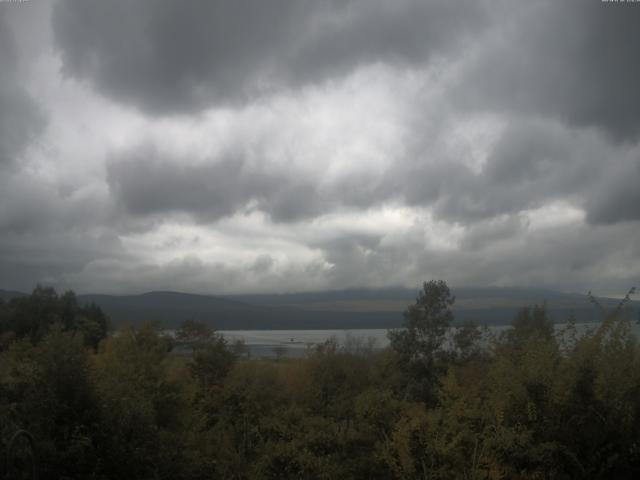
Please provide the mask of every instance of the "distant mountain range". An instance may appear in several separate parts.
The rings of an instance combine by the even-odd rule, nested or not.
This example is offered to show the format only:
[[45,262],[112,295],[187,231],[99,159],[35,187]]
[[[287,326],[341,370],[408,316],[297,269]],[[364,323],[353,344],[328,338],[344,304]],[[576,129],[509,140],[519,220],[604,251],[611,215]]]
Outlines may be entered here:
[[6,301],[17,297],[27,296],[27,294],[22,292],[4,290],[0,289],[0,299],[1,299]]
[[[360,289],[292,294],[213,296],[159,291],[136,295],[109,295],[91,294],[78,296],[80,303],[97,303],[109,316],[115,325],[135,325],[150,321],[157,322],[167,328],[176,328],[183,320],[192,319],[206,323],[220,330],[396,328],[402,325],[402,312],[415,301],[417,289]],[[482,325],[508,324],[521,307],[545,302],[550,313],[556,322],[565,322],[571,315],[579,322],[598,321],[601,315],[585,295],[564,293],[550,290],[517,288],[459,288],[451,290],[457,296],[453,310],[457,322],[472,321]],[[614,308],[620,300],[608,298],[598,298],[604,308]],[[26,295],[20,292],[0,290],[0,298],[6,299]],[[629,314],[639,319],[640,302],[633,301]]]

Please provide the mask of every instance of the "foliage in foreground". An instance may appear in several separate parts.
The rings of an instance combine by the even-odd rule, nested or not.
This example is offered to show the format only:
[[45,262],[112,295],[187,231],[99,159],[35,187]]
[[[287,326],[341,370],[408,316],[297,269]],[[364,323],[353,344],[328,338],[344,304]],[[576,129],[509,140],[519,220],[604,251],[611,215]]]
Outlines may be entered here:
[[327,479],[365,479],[636,478],[640,471],[640,350],[622,306],[609,314],[598,328],[582,333],[571,323],[557,333],[542,306],[524,310],[514,319],[512,329],[493,337],[470,325],[451,329],[453,298],[445,282],[428,282],[405,314],[407,328],[389,333],[390,347],[381,351],[355,339],[342,346],[332,340],[311,350],[304,359],[245,359],[217,333],[202,325],[187,321],[174,340],[149,327],[122,330],[109,337],[101,312],[76,306],[71,295],[37,289],[31,297],[0,305],[0,428],[27,428],[38,440],[42,478]]

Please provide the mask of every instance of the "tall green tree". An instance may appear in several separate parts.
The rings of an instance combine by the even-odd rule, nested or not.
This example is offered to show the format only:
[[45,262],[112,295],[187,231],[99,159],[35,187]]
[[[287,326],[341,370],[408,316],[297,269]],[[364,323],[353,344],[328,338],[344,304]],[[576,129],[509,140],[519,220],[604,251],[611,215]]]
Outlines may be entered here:
[[35,344],[47,335],[54,325],[60,325],[63,330],[81,333],[86,345],[96,348],[101,340],[105,339],[110,329],[108,318],[100,308],[94,304],[83,305],[79,303],[73,290],[60,295],[52,287],[45,287],[38,285],[29,296],[11,299],[8,303],[0,307],[0,349],[14,339],[26,338]]
[[423,284],[423,289],[419,292],[414,304],[409,306],[404,313],[404,329],[390,331],[388,335],[391,347],[397,355],[400,367],[407,373],[406,393],[408,397],[431,402],[435,399],[434,391],[438,378],[446,367],[445,343],[447,331],[451,326],[453,319],[451,308],[455,301],[446,282],[441,280],[432,280]]

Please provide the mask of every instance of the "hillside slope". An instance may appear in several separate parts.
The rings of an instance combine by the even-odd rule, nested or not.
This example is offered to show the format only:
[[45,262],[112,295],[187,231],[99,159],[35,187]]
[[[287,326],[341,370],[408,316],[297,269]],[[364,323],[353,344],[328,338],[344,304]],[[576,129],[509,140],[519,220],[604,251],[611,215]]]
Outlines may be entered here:
[[[141,324],[147,322],[159,322],[164,328],[174,328],[187,319],[200,321],[222,330],[253,329],[332,329],[395,328],[402,325],[402,312],[414,301],[418,289],[391,289],[363,289],[272,295],[252,295],[214,296],[162,291],[151,292],[139,295],[109,295],[91,294],[78,296],[80,302],[97,304],[106,312],[116,326]],[[579,322],[598,321],[600,314],[585,295],[564,293],[550,290],[507,288],[459,288],[451,290],[457,295],[453,310],[457,322],[472,321],[482,325],[508,324],[521,307],[545,302],[550,313],[556,322],[565,322],[571,315]],[[0,290],[0,298],[7,300],[25,293]],[[603,298],[599,302],[607,308],[613,308],[619,300]],[[632,302],[631,316],[638,319],[640,302]]]

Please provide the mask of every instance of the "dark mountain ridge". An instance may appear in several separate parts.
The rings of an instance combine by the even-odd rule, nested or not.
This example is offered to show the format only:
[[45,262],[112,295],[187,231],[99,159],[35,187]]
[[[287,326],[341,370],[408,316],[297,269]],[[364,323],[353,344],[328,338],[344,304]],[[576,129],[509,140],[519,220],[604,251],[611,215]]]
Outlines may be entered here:
[[[120,295],[86,294],[77,296],[80,302],[98,304],[117,326],[140,324],[146,322],[159,322],[164,328],[174,328],[187,319],[201,321],[221,330],[300,329],[338,329],[395,328],[402,325],[402,311],[415,300],[418,289],[391,288],[387,289],[355,289],[320,292],[277,294],[216,296],[163,291],[155,291],[137,295]],[[520,308],[531,305],[546,303],[549,312],[556,322],[565,322],[571,315],[579,322],[599,321],[601,314],[584,294],[566,293],[545,289],[464,287],[451,289],[457,298],[453,310],[457,322],[472,321],[482,325],[508,324]],[[607,309],[614,308],[620,300],[609,298],[598,298],[599,302]],[[24,293],[0,290],[0,298],[7,299],[25,295]],[[636,319],[640,310],[640,301],[630,303],[630,314]]]

